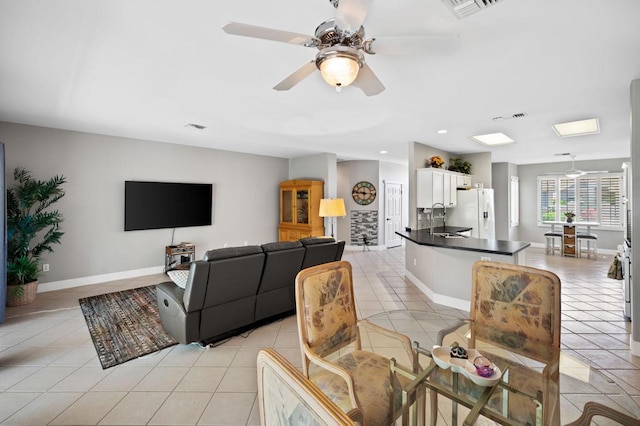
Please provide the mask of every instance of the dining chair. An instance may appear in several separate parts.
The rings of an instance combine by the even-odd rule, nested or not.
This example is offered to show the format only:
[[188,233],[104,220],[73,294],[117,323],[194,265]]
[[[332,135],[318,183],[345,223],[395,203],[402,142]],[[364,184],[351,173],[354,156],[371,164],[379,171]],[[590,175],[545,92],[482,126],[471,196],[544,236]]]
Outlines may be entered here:
[[354,296],[351,264],[346,261],[337,261],[308,268],[299,272],[296,278],[296,297],[297,321],[301,348],[303,373],[333,401],[349,415],[355,410],[361,411],[364,417],[364,425],[391,425],[401,414],[401,390],[410,381],[406,377],[392,372],[390,359],[377,353],[362,349],[361,333],[365,332],[368,337],[373,333],[393,339],[400,343],[407,367],[411,365],[413,357],[410,339],[406,336],[357,318]]
[[[530,389],[534,395],[538,389],[542,391],[543,403],[542,410],[543,424],[559,424],[559,391],[558,387],[560,339],[560,279],[552,272],[536,268],[508,263],[485,261],[476,261],[472,268],[472,287],[469,325],[470,329],[468,344],[470,348],[477,348],[482,345],[505,349],[512,355],[517,355],[540,364],[540,374],[529,374],[532,369],[524,369],[516,364],[512,365],[509,377],[510,382],[518,381],[518,389]],[[523,405],[531,405],[531,398],[510,394],[508,398],[492,402],[505,408],[507,416],[516,417],[525,412]],[[431,392],[432,425],[437,414],[437,393]]]
[[258,353],[257,360],[258,400],[261,426],[310,425],[325,426],[355,426],[362,422],[362,416],[360,412],[354,411],[351,418],[332,401],[325,394],[279,353],[272,348],[264,348]]

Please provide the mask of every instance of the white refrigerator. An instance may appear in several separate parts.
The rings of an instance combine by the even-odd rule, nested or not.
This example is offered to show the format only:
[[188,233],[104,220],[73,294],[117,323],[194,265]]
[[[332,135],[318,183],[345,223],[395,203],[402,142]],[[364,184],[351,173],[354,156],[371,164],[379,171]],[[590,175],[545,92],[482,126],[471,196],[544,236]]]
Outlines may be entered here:
[[452,226],[471,227],[471,237],[483,239],[495,239],[495,227],[494,194],[493,189],[486,188],[475,188],[467,190],[458,190],[456,206],[447,210],[447,215],[446,224]]

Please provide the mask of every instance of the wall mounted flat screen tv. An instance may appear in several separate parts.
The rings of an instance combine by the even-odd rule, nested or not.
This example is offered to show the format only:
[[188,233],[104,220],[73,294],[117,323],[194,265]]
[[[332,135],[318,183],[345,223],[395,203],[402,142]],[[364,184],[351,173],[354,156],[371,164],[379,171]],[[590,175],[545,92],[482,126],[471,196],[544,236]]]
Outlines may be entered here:
[[212,225],[212,184],[130,181],[125,181],[125,231],[183,227],[200,226]]

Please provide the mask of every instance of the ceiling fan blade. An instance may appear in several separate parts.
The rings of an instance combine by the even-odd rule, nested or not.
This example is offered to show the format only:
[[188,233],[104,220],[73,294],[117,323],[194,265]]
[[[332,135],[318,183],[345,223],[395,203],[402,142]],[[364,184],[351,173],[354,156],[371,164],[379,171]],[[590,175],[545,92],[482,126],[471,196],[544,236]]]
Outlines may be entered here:
[[372,53],[388,55],[429,55],[444,56],[453,54],[460,48],[460,39],[458,35],[421,35],[417,36],[390,36],[376,37],[371,46]]
[[356,79],[352,84],[352,85],[360,88],[364,92],[366,96],[374,96],[379,94],[386,89],[368,65],[365,62],[360,70]]
[[312,37],[307,35],[252,25],[234,22],[230,22],[223,27],[224,31],[229,34],[242,36],[269,40],[286,43],[300,45],[304,46],[308,42],[313,41]]
[[303,80],[311,74],[317,69],[315,62],[315,60],[311,60],[295,71],[275,86],[273,88],[274,90],[281,91],[285,91],[290,89],[297,84]]
[[340,0],[335,15],[335,22],[338,28],[349,34],[354,34],[359,30],[363,23],[373,0]]

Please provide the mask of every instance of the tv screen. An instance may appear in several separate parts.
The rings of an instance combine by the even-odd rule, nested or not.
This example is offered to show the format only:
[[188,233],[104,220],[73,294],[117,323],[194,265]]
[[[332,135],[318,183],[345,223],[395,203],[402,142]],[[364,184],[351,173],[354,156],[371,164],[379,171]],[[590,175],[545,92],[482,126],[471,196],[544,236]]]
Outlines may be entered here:
[[125,181],[125,231],[198,226],[212,225],[212,184],[129,181]]

